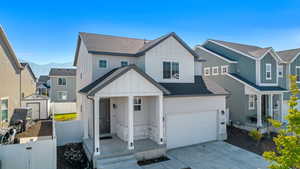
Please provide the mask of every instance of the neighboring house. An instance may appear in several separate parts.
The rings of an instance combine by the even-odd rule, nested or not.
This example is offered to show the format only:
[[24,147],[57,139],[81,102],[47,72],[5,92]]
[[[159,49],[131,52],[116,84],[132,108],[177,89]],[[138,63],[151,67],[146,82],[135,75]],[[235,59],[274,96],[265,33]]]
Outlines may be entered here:
[[38,79],[36,87],[37,88],[36,91],[37,94],[42,95],[48,96],[49,95],[50,85],[50,79],[48,75],[41,75]]
[[36,79],[28,63],[20,63],[17,58],[14,52],[12,47],[9,42],[3,30],[0,25],[0,85],[0,123],[4,121],[9,122],[12,115],[15,109],[21,107],[21,102],[22,98],[30,95],[36,92]]
[[230,116],[230,120],[236,125],[249,130],[255,128],[265,128],[267,124],[267,118],[270,117],[280,121],[284,121],[284,117],[287,112],[283,111],[288,97],[284,97],[287,91],[288,85],[289,64],[287,60],[277,54],[271,47],[263,48],[256,46],[248,45],[217,40],[208,40],[202,45],[196,46],[195,51],[202,58],[206,60],[203,64],[203,68],[204,76],[216,82],[230,93],[226,101]]
[[76,69],[66,68],[52,68],[49,73],[50,83],[50,88],[49,97],[51,102],[76,102],[76,83],[75,79],[76,75]]
[[163,154],[166,149],[178,147],[226,138],[225,111],[225,98],[228,93],[222,88],[209,79],[202,77],[201,66],[203,60],[199,60],[198,55],[180,38],[174,33],[167,34],[154,40],[149,40],[85,33],[79,33],[74,63],[77,68],[76,78],[77,104],[77,112],[81,113],[84,129],[84,148],[89,159],[94,161],[95,167],[101,167],[104,163],[105,158],[135,154],[137,158],[148,158]]

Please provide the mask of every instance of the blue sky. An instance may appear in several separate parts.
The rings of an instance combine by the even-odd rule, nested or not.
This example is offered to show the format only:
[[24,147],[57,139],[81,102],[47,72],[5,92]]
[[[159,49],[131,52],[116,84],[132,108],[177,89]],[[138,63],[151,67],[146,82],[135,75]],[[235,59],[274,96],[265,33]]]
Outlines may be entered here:
[[5,1],[1,2],[0,11],[0,23],[5,30],[19,58],[38,63],[61,62],[69,62],[73,61],[78,32],[89,32],[124,36],[140,38],[152,39],[170,32],[175,32],[180,36],[192,47],[197,44],[202,43],[208,38],[238,42],[257,45],[265,47],[271,46],[278,50],[300,47],[300,0],[274,0],[214,1],[211,0],[199,1],[162,1],[149,0],[127,1],[82,1],[52,1]]

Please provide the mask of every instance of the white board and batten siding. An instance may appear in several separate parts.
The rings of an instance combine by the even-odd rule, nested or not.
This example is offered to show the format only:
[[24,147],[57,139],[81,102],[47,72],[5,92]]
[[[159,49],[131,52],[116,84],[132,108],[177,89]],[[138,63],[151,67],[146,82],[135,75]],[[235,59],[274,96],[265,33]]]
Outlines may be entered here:
[[[164,111],[166,114],[166,134],[167,148],[169,149],[201,143],[211,141],[218,140],[219,134],[226,131],[225,122],[225,118],[220,118],[221,111],[224,110],[225,112],[225,96],[205,96],[201,97],[170,97],[164,98]],[[224,125],[220,126],[220,121],[224,121]]]
[[83,125],[82,120],[74,120],[70,121],[63,121],[61,122],[57,121],[53,122],[55,123],[55,128],[57,141],[57,145],[60,146],[70,143],[77,143],[82,142],[83,134]]
[[33,142],[30,142],[26,144],[18,144],[4,145],[0,145],[0,168],[3,169],[56,169],[57,165],[56,158],[57,158],[56,147],[56,139],[50,139],[46,140],[41,140]]

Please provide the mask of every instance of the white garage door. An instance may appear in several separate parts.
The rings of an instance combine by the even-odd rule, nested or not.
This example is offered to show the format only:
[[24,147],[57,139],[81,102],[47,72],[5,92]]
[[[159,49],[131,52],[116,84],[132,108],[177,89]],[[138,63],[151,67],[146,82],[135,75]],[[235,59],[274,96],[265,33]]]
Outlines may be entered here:
[[173,148],[185,146],[195,144],[201,143],[209,141],[216,140],[217,126],[217,111],[208,111],[206,112],[184,113],[168,113],[167,116],[166,130],[167,140],[167,148]]

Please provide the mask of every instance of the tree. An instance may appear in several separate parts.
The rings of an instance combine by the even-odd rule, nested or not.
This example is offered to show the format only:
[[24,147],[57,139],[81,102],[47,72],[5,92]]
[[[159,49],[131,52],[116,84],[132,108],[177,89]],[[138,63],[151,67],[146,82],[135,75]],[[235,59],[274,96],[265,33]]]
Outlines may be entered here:
[[[264,158],[270,162],[268,168],[273,169],[300,169],[300,111],[296,109],[298,97],[296,96],[300,93],[298,87],[296,83],[296,76],[290,75],[290,86],[291,96],[289,102],[289,108],[288,115],[284,118],[288,121],[287,126],[280,130],[278,135],[273,139],[276,145],[276,149],[274,152],[270,151],[263,154]],[[278,121],[270,119],[271,124],[276,128],[281,128],[282,124]]]

